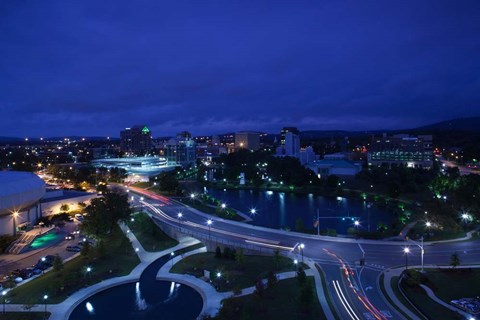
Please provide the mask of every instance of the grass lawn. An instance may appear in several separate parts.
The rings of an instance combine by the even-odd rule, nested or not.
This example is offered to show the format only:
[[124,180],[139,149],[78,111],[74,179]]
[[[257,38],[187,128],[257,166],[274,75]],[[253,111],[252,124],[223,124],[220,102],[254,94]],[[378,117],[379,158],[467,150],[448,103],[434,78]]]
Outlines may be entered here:
[[138,182],[132,185],[135,187],[142,188],[147,188],[153,185],[149,182]]
[[189,199],[184,198],[186,199],[179,199],[179,201],[189,206],[205,213],[215,215],[225,219],[237,221],[244,221],[244,218],[239,215],[233,210],[223,210],[219,212],[217,212],[216,208],[200,203],[197,201],[193,202]]
[[464,317],[437,303],[430,299],[423,289],[419,287],[410,287],[404,283],[406,282],[402,280],[402,288],[404,292],[410,300],[419,310],[426,315],[431,319],[435,319],[456,320],[464,319]]
[[[274,256],[261,256],[245,255],[244,262],[240,265],[234,259],[216,258],[214,253],[200,253],[188,257],[175,264],[171,272],[183,274],[191,274],[197,277],[202,277],[204,269],[210,271],[212,275],[221,272],[221,280],[214,279],[213,283],[217,288],[217,290],[222,292],[242,288],[253,287],[257,278],[267,278],[268,272],[274,268]],[[276,268],[276,273],[296,270],[295,266],[290,259],[280,256]]]
[[[43,312],[8,312],[4,314],[0,312],[0,319],[5,320],[42,320],[46,319],[45,317],[45,313]],[[48,311],[47,313],[47,317],[50,317],[50,313]]]
[[[111,234],[104,242],[104,255],[92,252],[88,258],[80,256],[66,263],[63,270],[59,272],[51,271],[25,284],[14,289],[8,293],[7,298],[11,303],[18,304],[35,304],[42,303],[41,298],[46,292],[49,296],[48,303],[59,303],[66,299],[69,295],[83,287],[86,287],[105,279],[129,274],[134,267],[138,265],[140,261],[131,246],[129,241],[124,235],[117,225]],[[91,272],[87,274],[86,269],[87,266],[91,267]]]
[[436,296],[447,303],[448,303],[452,300],[463,298],[473,298],[479,295],[480,291],[480,269],[472,268],[473,269],[461,268],[456,270],[448,269],[426,269],[427,282],[425,284],[431,288],[435,292]]
[[306,299],[301,299],[301,290],[295,278],[279,281],[274,288],[266,290],[262,297],[256,294],[252,294],[244,297],[232,298],[225,300],[219,314],[213,319],[220,320],[232,320],[251,319],[274,320],[302,320],[313,319],[318,320],[326,318],[317,298],[313,277],[308,277],[308,285],[312,286],[311,303],[307,306],[299,302]]
[[158,227],[155,224],[147,214],[143,212],[140,212],[134,215],[134,220],[133,222],[129,220],[127,223],[128,226],[132,231],[140,242],[142,246],[145,250],[150,252],[161,251],[176,246],[179,242],[169,237]]

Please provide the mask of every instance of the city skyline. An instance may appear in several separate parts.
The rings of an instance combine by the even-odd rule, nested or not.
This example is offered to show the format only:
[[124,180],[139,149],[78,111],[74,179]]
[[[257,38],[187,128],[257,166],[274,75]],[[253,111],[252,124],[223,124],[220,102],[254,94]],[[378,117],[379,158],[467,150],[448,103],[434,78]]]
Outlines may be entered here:
[[284,126],[295,126],[302,130],[375,130],[406,129],[461,117],[478,116],[480,61],[476,58],[480,47],[479,3],[474,1],[461,2],[435,1],[388,3],[375,1],[358,3],[309,2],[277,2],[275,6],[264,3],[219,2],[159,4],[152,2],[139,6],[126,2],[110,7],[87,1],[82,3],[34,2],[3,4],[0,13],[0,41],[5,49],[0,52],[0,65],[3,72],[0,78],[0,136],[31,137],[74,135],[83,136],[118,136],[120,129],[145,122],[159,136],[173,135],[182,130],[190,130],[195,136],[246,130],[277,132]]

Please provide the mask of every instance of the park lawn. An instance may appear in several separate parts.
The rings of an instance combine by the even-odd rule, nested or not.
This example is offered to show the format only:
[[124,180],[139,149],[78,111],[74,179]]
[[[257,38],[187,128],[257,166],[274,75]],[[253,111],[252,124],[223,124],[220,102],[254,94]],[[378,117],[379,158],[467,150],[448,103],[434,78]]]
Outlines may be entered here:
[[50,312],[47,312],[47,318],[45,318],[45,313],[43,312],[8,312],[4,314],[0,314],[0,319],[5,320],[41,320],[48,319],[50,316]]
[[167,236],[152,220],[145,212],[140,212],[134,215],[134,221],[129,220],[127,223],[128,227],[130,228],[145,250],[151,252],[161,251],[178,245],[178,241],[175,240]]
[[132,185],[135,187],[140,188],[147,188],[152,186],[153,185],[149,182],[138,182]]
[[185,199],[179,199],[179,201],[191,207],[208,214],[214,215],[220,217],[224,219],[236,221],[244,221],[245,219],[239,215],[233,210],[228,210],[228,214],[221,212],[222,213],[217,212],[216,208],[210,206],[205,204],[205,205],[197,201],[191,202],[193,201]]
[[[175,264],[171,270],[172,273],[189,274],[202,278],[204,270],[209,270],[213,276],[218,272],[221,272],[221,280],[214,279],[213,283],[217,288],[218,291],[223,292],[241,288],[253,287],[257,278],[267,278],[268,272],[274,269],[274,256],[264,256],[244,255],[244,262],[240,265],[234,259],[220,258],[216,258],[214,253],[199,253],[185,258]],[[280,256],[276,268],[276,273],[291,271],[295,271],[295,266],[291,259]]]
[[225,300],[219,314],[212,319],[219,320],[232,320],[251,319],[274,320],[305,320],[314,319],[316,320],[327,319],[325,316],[318,300],[313,277],[307,277],[309,285],[313,286],[311,302],[308,307],[302,306],[300,300],[301,290],[295,278],[280,281],[271,289],[267,289],[261,298],[256,293],[242,297],[233,297]]
[[436,296],[447,303],[450,303],[451,300],[456,300],[462,298],[473,298],[478,296],[480,291],[480,269],[474,268],[461,268],[454,270],[450,269],[426,269],[426,276],[428,280],[425,284],[428,286],[435,292]]
[[[79,256],[65,263],[62,272],[50,271],[14,289],[8,293],[7,298],[12,304],[34,304],[43,303],[41,300],[44,294],[49,294],[48,304],[54,304],[64,301],[69,295],[78,290],[108,278],[127,275],[141,262],[131,246],[129,241],[117,225],[112,232],[104,242],[105,250],[104,256],[98,257],[92,252],[88,258]],[[92,271],[87,275],[86,271],[87,266],[91,267]]]
[[464,317],[437,303],[428,297],[424,290],[420,287],[410,287],[404,283],[406,281],[402,281],[401,287],[404,292],[409,299],[421,312],[429,317],[429,319],[440,319],[459,320],[464,319]]

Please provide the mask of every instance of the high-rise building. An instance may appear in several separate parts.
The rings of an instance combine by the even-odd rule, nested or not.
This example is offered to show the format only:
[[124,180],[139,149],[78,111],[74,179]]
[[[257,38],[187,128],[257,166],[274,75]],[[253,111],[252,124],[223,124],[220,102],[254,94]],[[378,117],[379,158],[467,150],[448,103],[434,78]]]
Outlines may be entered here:
[[283,127],[281,131],[281,136],[280,143],[281,145],[285,145],[286,141],[286,135],[289,131],[290,132],[296,135],[299,135],[299,130],[295,127]]
[[243,132],[239,132],[235,133],[235,148],[239,149],[258,150],[260,147],[260,133],[258,132],[242,131]]
[[428,135],[411,136],[407,134],[399,134],[388,137],[385,133],[381,138],[373,138],[370,148],[367,155],[369,165],[387,165],[385,166],[399,165],[417,168],[431,168],[433,164],[433,159],[432,136]]
[[145,125],[136,125],[136,126],[122,130],[120,133],[121,142],[120,140],[120,150],[123,152],[134,155],[144,155],[150,152],[152,145],[152,135],[150,129]]
[[165,144],[164,149],[164,153],[166,158],[169,165],[179,165],[186,166],[195,164],[196,158],[196,144],[194,139],[192,139],[192,135],[186,131],[184,131],[177,134],[176,138],[172,138]]
[[298,134],[294,134],[293,132],[286,132],[285,135],[285,142],[284,147],[286,156],[297,157],[299,156],[300,150],[300,138]]

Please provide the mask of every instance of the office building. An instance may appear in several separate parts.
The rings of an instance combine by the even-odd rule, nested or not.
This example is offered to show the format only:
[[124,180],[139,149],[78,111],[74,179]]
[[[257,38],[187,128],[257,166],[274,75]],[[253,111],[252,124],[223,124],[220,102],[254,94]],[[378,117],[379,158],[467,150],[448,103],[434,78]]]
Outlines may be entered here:
[[149,128],[145,125],[138,125],[121,131],[120,134],[121,141],[120,142],[120,150],[124,153],[131,155],[145,155],[149,153],[152,148],[152,134]]
[[258,132],[242,131],[243,132],[239,132],[235,133],[235,148],[238,149],[246,149],[254,151],[260,149],[260,133]]
[[280,136],[280,143],[281,145],[285,145],[286,143],[286,135],[287,133],[291,133],[295,135],[299,135],[299,130],[295,127],[286,127],[282,128]]
[[424,168],[428,169],[432,167],[433,163],[432,135],[427,135],[411,136],[407,134],[399,134],[388,137],[385,133],[382,137],[377,138],[373,138],[370,149],[367,154],[368,164],[370,165],[385,166],[391,167],[392,165],[401,166],[405,166],[415,168]]
[[164,147],[164,154],[168,165],[178,165],[185,166],[194,165],[196,160],[196,145],[195,140],[192,139],[192,135],[187,131],[183,131],[174,138],[168,140]]

